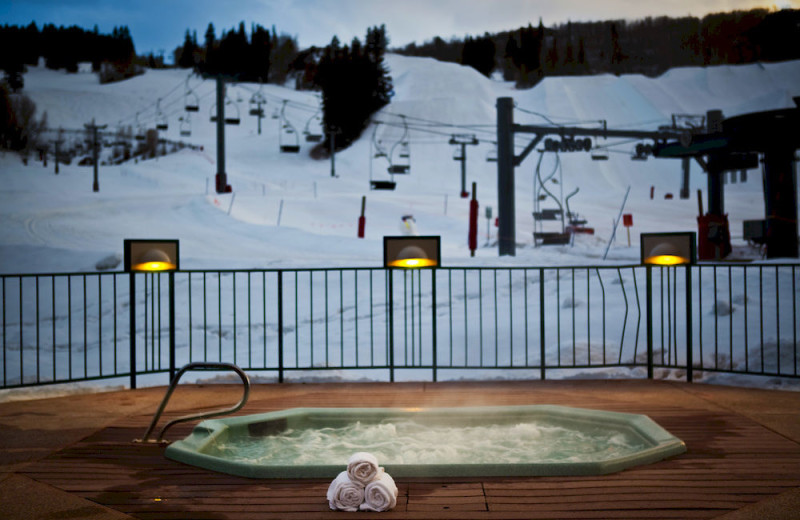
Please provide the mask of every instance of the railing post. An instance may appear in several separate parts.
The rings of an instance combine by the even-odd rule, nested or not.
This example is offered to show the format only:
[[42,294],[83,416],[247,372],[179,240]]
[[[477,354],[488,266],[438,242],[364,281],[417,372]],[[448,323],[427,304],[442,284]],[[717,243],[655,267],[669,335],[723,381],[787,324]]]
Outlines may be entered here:
[[433,382],[437,382],[437,304],[436,281],[436,268],[431,270],[432,278],[432,354],[433,358],[432,362],[433,366]]
[[389,351],[390,382],[394,382],[395,373],[394,354],[394,330],[393,307],[393,269],[387,269],[388,283],[388,303],[387,307],[389,328],[389,337],[388,341]]
[[539,301],[540,315],[540,379],[545,381],[546,371],[545,333],[545,306],[544,269],[540,267],[539,272],[539,295],[540,303]]
[[692,276],[691,265],[686,265],[686,286],[685,290],[686,294],[686,344],[687,382],[693,382],[693,344],[692,340],[693,336],[693,327],[692,314],[693,310],[692,301]]
[[647,368],[647,375],[648,379],[653,379],[653,338],[652,309],[653,305],[652,282],[652,268],[650,265],[646,265],[646,314]]
[[136,389],[136,337],[135,320],[136,316],[135,311],[135,272],[129,272],[129,293],[130,303],[129,307],[130,315],[129,321],[130,329],[130,385],[131,389]]
[[174,271],[169,271],[168,276],[169,304],[169,377],[171,382],[174,379],[176,371],[176,349],[175,326],[175,290]]
[[283,282],[282,271],[277,271],[277,281],[278,293],[277,297],[278,315],[278,380],[281,384],[284,380],[284,368],[283,364],[284,360],[283,343],[284,338],[283,329]]

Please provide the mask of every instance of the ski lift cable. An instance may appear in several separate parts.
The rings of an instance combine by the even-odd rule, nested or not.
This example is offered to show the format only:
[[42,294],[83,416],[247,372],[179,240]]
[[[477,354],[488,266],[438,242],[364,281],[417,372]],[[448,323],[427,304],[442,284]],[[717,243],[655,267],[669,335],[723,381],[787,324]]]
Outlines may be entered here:
[[[585,124],[604,124],[604,120],[580,120],[563,116],[548,115],[540,112],[527,109],[521,107],[515,103],[514,108],[519,111],[525,113],[539,117],[543,119],[553,126],[560,127],[564,126],[568,124],[574,125]],[[560,119],[564,120],[564,123],[557,123],[554,119]]]
[[[119,122],[123,123],[130,120],[134,120],[136,114],[140,115],[147,115],[150,111],[154,111],[154,115],[157,114],[158,108],[154,103],[142,108],[120,119]],[[181,95],[169,101],[162,104],[162,111],[168,115],[173,115],[181,111],[183,109],[172,111],[168,113],[164,110],[178,103],[182,102],[185,96]],[[177,91],[182,85],[186,86],[188,81],[193,74],[189,74],[187,78],[182,80],[166,93],[158,98],[164,101]],[[201,99],[207,97],[208,94],[213,92],[213,90],[199,97]],[[193,90],[194,91],[198,90],[196,86]],[[202,84],[206,84],[204,79]],[[149,117],[144,118],[148,119]]]
[[[452,132],[449,132],[433,130],[427,127],[421,126],[411,125],[406,126],[409,130],[413,130],[419,132],[435,135],[445,136],[449,138],[452,134]],[[385,125],[389,127],[400,128],[407,128],[400,124],[398,123],[380,120],[376,120],[375,122]]]
[[[556,196],[548,190],[545,183],[551,179],[559,170],[561,161],[558,152],[555,153],[556,161],[552,172],[543,180],[541,176],[541,170],[540,168],[544,152],[540,152],[540,158],[536,168],[536,175],[539,182],[538,191],[543,191],[557,203],[560,209],[562,209],[561,204]],[[539,196],[537,192],[535,195],[535,201],[538,201]]]
[[[540,117],[548,121],[549,124],[557,127],[561,127],[570,124],[574,125],[589,124],[604,124],[608,122],[604,120],[580,120],[561,116],[549,115],[536,111],[523,108],[515,104],[515,109],[520,111],[526,113]],[[671,118],[660,118],[658,119],[654,119],[629,123],[624,125],[631,128],[647,126],[651,126],[655,124],[660,124],[671,123]],[[554,121],[556,119],[563,119],[565,123],[558,123]]]
[[[185,80],[182,80],[177,84],[165,94],[158,97],[157,99],[166,99],[175,92],[182,86],[185,85]],[[156,104],[152,103],[143,108],[141,108],[135,112],[140,114],[144,113],[150,110],[157,109]],[[135,114],[131,114],[120,119],[120,121],[125,121],[133,118]],[[172,103],[169,103],[170,106]],[[176,98],[179,100],[180,98]]]
[[[495,133],[492,129],[496,128],[496,125],[484,124],[458,124],[432,120],[409,115],[383,111],[382,114],[398,117],[417,122],[414,126],[417,128],[422,128],[421,122],[427,126],[436,127],[453,128],[467,130],[476,130],[489,133]],[[452,135],[451,131],[446,135]]]

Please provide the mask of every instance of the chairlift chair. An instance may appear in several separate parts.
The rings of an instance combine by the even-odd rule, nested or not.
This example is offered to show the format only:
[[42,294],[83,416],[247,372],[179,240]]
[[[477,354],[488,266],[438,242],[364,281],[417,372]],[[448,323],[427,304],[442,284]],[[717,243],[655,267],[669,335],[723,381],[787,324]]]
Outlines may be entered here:
[[322,132],[312,132],[310,126],[312,121],[316,121],[318,127],[319,125],[321,129],[321,119],[319,115],[319,110],[311,116],[307,121],[305,125],[303,134],[304,134],[306,142],[315,143],[321,142],[323,140],[323,136]]
[[401,143],[401,148],[399,153],[399,157],[402,158],[406,159],[410,158],[410,149],[408,141]]
[[396,182],[392,181],[370,180],[370,188],[373,190],[381,190],[390,191],[395,190],[396,186]]
[[377,136],[378,130],[381,124],[379,121],[375,125],[372,136],[371,146],[374,147],[375,151],[372,155],[373,158],[379,158],[388,157],[387,153],[383,144],[382,140],[378,139]]
[[144,141],[146,138],[146,132],[143,125],[138,121],[139,111],[135,115],[135,123],[136,127],[135,140],[140,141]]
[[184,97],[184,110],[187,112],[199,112],[199,98],[197,94],[193,91],[189,85],[189,79],[191,78],[191,74],[189,74],[186,79],[186,89]]
[[260,92],[260,91],[253,94],[249,101],[249,115],[254,116],[260,117],[264,117],[264,110],[260,107],[268,102],[267,101]]
[[[534,219],[535,229],[533,235],[535,245],[565,245],[570,243],[572,234],[564,227],[564,216],[563,205],[557,196],[547,189],[546,181],[556,181],[555,174],[560,171],[560,160],[556,154],[557,162],[552,172],[546,177],[542,178],[541,166],[545,151],[540,151],[539,160],[536,167],[534,178],[534,210],[532,214]],[[560,230],[544,231],[542,224],[546,222],[561,221]],[[541,208],[541,202],[550,198],[559,207],[553,208]]]
[[160,131],[166,131],[168,128],[168,123],[166,115],[162,111],[160,107],[161,98],[158,98],[156,106],[156,129]]
[[187,137],[191,136],[191,124],[188,113],[186,116],[179,118],[179,132],[180,136]]
[[[279,148],[281,153],[300,153],[300,147],[299,138],[292,124],[285,116],[285,110],[288,100],[284,100],[280,111],[279,136]],[[285,143],[285,139],[290,142]]]
[[[390,174],[408,174],[410,170],[410,151],[407,139],[408,135],[408,129],[405,121],[405,117],[403,117],[404,127],[404,133],[400,140],[395,143],[391,148],[387,158],[390,161],[387,170]],[[398,160],[392,160],[395,156],[395,151],[399,146],[399,150],[397,154]]]
[[224,122],[225,124],[234,125],[239,125],[241,122],[240,116],[240,112],[237,104],[233,102],[230,98],[226,96],[226,101],[225,105],[228,106],[228,105],[232,106],[235,111],[235,115],[227,116],[225,117]]
[[[403,123],[403,133],[399,140],[393,144],[388,154],[389,166],[387,170],[390,174],[408,174],[410,170],[410,150],[408,138],[409,132],[407,122],[405,116],[401,116]],[[395,156],[395,150],[399,148],[397,154],[398,160],[392,160]]]
[[408,174],[409,172],[410,166],[406,164],[396,164],[390,165],[387,169],[388,173],[393,174]]

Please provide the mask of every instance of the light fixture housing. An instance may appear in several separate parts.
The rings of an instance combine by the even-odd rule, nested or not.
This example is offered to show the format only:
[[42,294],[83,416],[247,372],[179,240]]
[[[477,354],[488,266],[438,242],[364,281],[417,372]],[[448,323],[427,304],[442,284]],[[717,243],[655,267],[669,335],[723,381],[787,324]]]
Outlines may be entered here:
[[124,271],[129,272],[149,272],[174,271],[179,269],[179,240],[144,239],[124,239]]
[[384,268],[434,268],[440,266],[440,236],[384,236]]
[[667,266],[696,264],[696,232],[673,232],[671,233],[642,233],[640,237],[641,255],[641,262],[645,265],[654,265]]

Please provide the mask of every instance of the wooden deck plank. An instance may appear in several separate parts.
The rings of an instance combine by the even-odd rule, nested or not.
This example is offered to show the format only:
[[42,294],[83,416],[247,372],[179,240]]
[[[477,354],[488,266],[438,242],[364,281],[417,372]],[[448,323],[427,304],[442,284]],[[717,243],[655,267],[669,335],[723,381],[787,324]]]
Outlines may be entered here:
[[[800,486],[800,447],[794,442],[742,416],[718,410],[696,409],[582,397],[579,403],[564,394],[549,393],[543,397],[549,403],[645,414],[686,442],[689,452],[671,459],[609,475],[568,477],[470,478],[396,478],[400,494],[394,511],[379,514],[359,513],[358,518],[456,519],[460,520],[613,519],[638,520],[711,518]],[[21,474],[144,520],[196,519],[281,520],[341,519],[343,515],[329,510],[325,496],[329,481],[324,479],[275,480],[248,479],[195,468],[164,458],[162,445],[130,443],[144,432],[151,416],[137,415],[122,419],[63,450],[26,467]],[[364,396],[361,406],[453,406],[470,402],[475,393],[464,387],[403,395],[389,389]],[[324,392],[297,393],[249,403],[247,413],[259,413],[280,408],[306,406],[340,406],[343,399]],[[500,391],[490,385],[478,385],[495,404],[530,404],[530,393],[518,387]],[[169,432],[170,438],[181,438],[191,432],[191,425],[179,425]],[[192,412],[184,410],[169,417]]]

